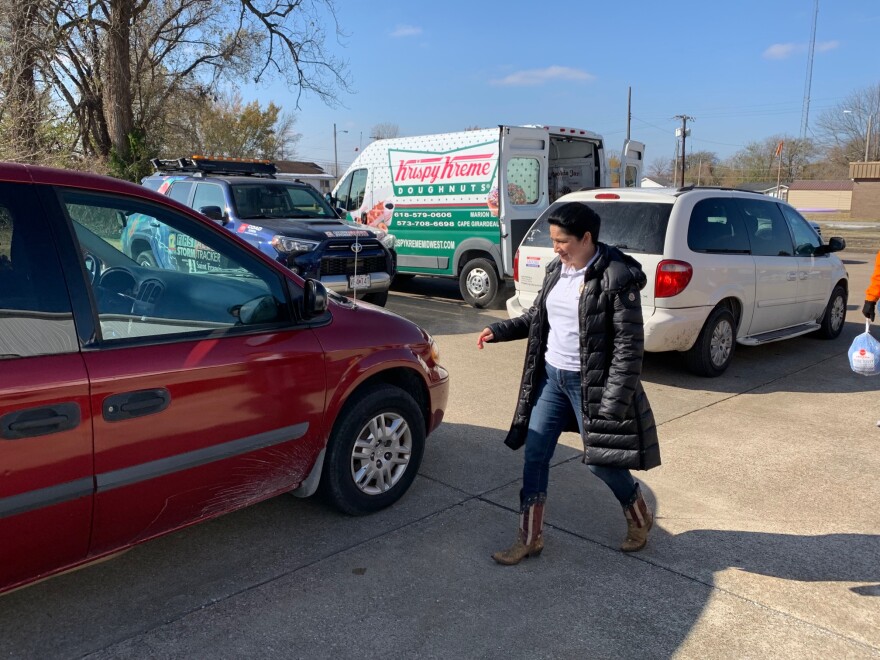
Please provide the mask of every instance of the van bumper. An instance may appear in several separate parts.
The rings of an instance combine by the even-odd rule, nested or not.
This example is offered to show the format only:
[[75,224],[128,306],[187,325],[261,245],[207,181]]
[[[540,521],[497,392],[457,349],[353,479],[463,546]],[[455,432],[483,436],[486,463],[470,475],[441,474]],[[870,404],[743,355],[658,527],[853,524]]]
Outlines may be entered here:
[[506,307],[509,318],[515,318],[523,315],[528,308],[524,307],[520,299],[520,294],[518,291],[515,295],[507,300]]
[[680,351],[687,351],[694,345],[701,330],[712,308],[707,306],[701,307],[672,309],[654,308],[652,313],[644,319],[645,350],[649,352]]

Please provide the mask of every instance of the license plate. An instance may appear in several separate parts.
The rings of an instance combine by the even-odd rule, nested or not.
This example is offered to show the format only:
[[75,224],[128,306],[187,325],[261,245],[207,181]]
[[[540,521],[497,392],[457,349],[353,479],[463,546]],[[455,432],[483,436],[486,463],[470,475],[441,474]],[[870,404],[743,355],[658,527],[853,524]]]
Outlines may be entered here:
[[349,276],[349,288],[354,289],[369,288],[371,283],[370,274],[364,274],[360,275],[355,275]]

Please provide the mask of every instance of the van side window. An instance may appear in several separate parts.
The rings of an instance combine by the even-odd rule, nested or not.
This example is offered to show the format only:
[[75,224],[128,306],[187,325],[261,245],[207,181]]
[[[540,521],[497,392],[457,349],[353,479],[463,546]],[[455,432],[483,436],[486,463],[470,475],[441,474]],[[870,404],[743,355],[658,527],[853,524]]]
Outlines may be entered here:
[[792,238],[787,223],[778,206],[775,202],[746,199],[737,199],[738,205],[742,213],[751,244],[752,254],[756,256],[794,256]]
[[160,338],[186,339],[247,331],[258,325],[286,325],[291,318],[284,283],[279,275],[234,242],[187,217],[164,207],[129,198],[65,189],[61,193],[63,207],[70,219],[93,293],[102,342],[155,341]]
[[816,249],[821,245],[821,241],[807,221],[794,209],[784,204],[780,204],[783,214],[788,222],[794,236],[795,242],[795,251],[798,256],[810,256],[814,254]]
[[636,187],[637,185],[636,177],[639,169],[634,166],[628,164],[625,168],[624,181],[624,187]]
[[735,204],[729,199],[716,198],[701,200],[695,205],[690,217],[687,240],[689,248],[696,252],[741,253],[746,254],[750,251],[750,245],[746,230]]
[[348,209],[349,192],[351,187],[351,181],[354,173],[349,173],[338,186],[336,194],[336,204],[337,208]]
[[540,188],[540,164],[537,159],[531,158],[515,157],[508,160],[506,175],[508,186],[508,201],[515,205],[529,205],[538,203]]
[[79,347],[69,298],[54,245],[37,201],[32,198],[31,186],[0,184],[0,360],[40,355],[71,353],[78,351]]
[[347,204],[344,208],[348,211],[354,211],[358,209],[363,205],[367,180],[367,169],[360,169],[352,172],[351,187]]

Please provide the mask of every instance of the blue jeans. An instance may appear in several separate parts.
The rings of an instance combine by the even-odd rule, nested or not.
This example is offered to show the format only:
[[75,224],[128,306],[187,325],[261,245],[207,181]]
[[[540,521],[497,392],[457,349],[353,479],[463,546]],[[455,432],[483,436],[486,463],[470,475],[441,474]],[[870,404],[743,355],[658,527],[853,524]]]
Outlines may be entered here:
[[[522,498],[524,502],[540,493],[546,493],[549,479],[549,468],[559,437],[571,416],[575,415],[582,437],[584,433],[581,411],[581,376],[579,372],[560,370],[546,363],[545,373],[541,375],[538,385],[538,396],[531,413],[525,448]],[[628,469],[589,465],[590,470],[605,483],[624,506],[630,503],[638,485]]]

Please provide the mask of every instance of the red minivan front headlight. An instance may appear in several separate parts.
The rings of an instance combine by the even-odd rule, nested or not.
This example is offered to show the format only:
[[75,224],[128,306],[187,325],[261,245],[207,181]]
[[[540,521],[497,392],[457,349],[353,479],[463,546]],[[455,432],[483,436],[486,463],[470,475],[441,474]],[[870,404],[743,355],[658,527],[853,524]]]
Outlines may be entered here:
[[661,260],[657,267],[655,281],[655,298],[668,298],[679,294],[685,289],[691,280],[693,273],[693,267],[688,263],[683,261],[673,260]]

